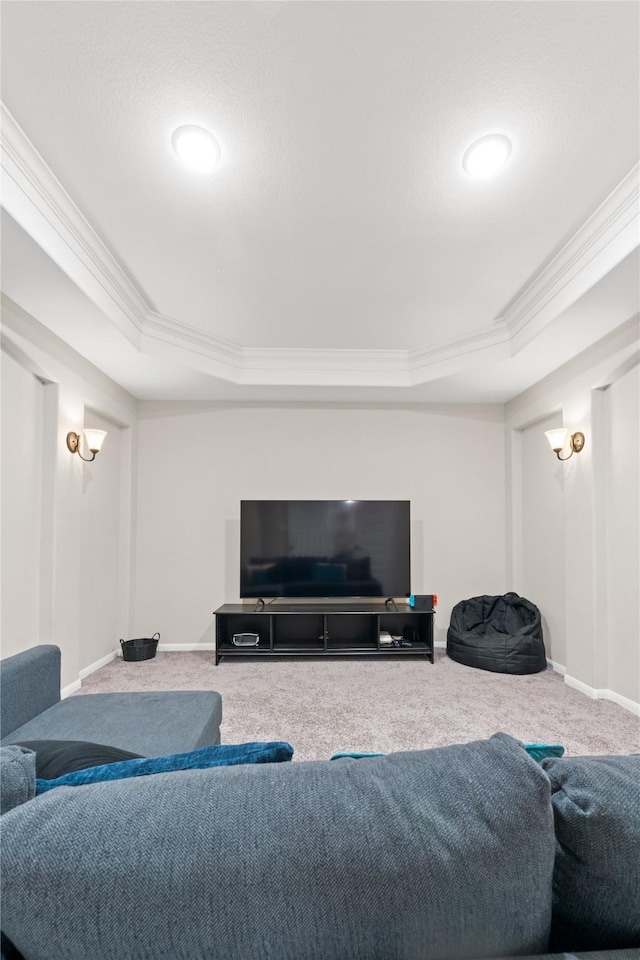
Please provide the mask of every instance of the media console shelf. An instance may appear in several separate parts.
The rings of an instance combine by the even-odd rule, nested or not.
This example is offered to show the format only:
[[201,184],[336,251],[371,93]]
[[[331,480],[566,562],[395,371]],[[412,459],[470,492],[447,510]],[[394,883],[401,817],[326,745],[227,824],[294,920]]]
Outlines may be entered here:
[[[424,656],[434,663],[433,626],[434,611],[417,611],[406,605],[399,605],[397,610],[391,610],[384,603],[312,604],[279,603],[267,605],[256,611],[252,605],[226,604],[214,611],[216,618],[216,640],[215,665],[222,657],[307,656],[377,655]],[[381,630],[393,636],[402,636],[405,629],[411,633],[411,646],[383,646],[380,641]],[[232,636],[243,633],[258,634],[258,646],[235,646]]]

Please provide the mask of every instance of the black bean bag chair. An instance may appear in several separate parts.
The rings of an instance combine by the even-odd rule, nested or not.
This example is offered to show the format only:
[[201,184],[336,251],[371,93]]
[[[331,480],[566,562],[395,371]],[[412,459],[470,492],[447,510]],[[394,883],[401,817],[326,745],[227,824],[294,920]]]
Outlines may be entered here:
[[513,592],[500,596],[480,596],[461,601],[453,608],[447,636],[447,653],[450,658],[462,664],[495,672],[524,675],[539,672],[546,669],[546,654],[543,640],[540,611],[533,603]]

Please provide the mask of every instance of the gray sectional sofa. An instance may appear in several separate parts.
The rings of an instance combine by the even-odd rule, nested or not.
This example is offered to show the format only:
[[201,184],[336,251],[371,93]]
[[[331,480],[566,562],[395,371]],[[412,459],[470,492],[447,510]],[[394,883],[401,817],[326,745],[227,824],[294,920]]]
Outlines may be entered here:
[[0,745],[37,740],[81,740],[104,744],[149,757],[189,751],[202,746],[219,743],[223,701],[217,692],[206,691],[87,694],[61,699],[61,652],[56,645],[41,645],[0,661]]
[[2,817],[2,929],[25,960],[452,960],[542,955],[549,950],[616,950],[616,959],[638,958],[640,945],[638,850],[640,842],[640,757],[556,758],[537,764],[514,738],[498,733],[490,739],[443,748],[359,759],[221,767],[54,789],[33,798],[33,754],[24,753],[25,800]]

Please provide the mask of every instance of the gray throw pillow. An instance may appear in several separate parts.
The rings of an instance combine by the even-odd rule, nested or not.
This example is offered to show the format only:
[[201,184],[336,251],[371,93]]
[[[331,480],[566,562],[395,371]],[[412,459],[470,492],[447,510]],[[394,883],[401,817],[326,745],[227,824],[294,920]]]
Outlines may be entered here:
[[5,814],[13,808],[30,800],[35,796],[36,783],[35,768],[35,753],[28,749],[15,745],[0,747],[0,814]]
[[553,884],[553,910],[551,950],[600,950],[640,947],[640,755],[619,755],[548,759],[541,763],[551,781],[557,845]]
[[139,758],[140,755],[108,745],[76,740],[35,740],[20,742],[16,744],[36,753],[36,779],[54,780],[65,775],[97,766]]

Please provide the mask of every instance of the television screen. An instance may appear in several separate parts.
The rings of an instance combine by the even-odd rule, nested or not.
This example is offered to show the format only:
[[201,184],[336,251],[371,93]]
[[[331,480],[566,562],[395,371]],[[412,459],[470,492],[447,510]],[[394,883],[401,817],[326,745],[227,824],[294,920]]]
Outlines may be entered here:
[[341,500],[331,501],[272,500],[268,501],[241,501],[240,548],[241,577],[240,597],[383,597],[403,596],[410,592],[410,501]]

